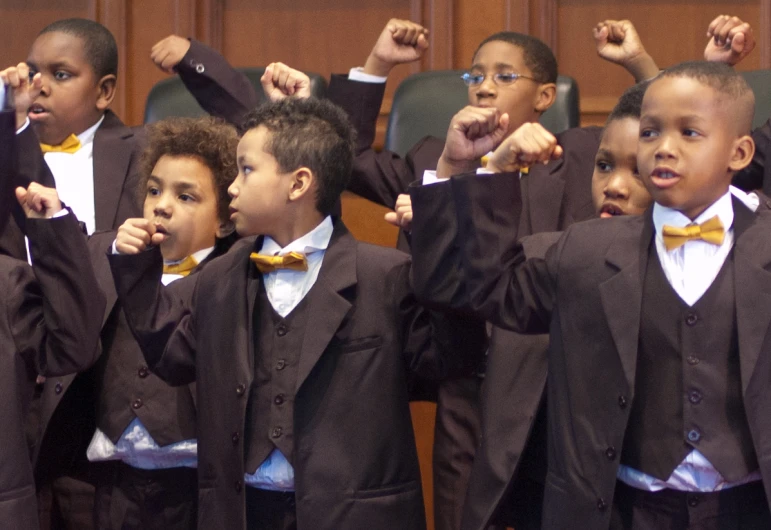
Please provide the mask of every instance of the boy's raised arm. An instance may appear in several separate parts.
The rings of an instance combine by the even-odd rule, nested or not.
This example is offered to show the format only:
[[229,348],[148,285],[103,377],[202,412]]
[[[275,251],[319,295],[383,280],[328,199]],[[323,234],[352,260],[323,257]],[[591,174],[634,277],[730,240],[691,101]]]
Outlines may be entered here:
[[5,280],[3,289],[9,300],[7,317],[18,353],[30,363],[38,374],[49,376],[73,373],[87,368],[97,359],[99,338],[105,305],[105,299],[99,288],[88,254],[85,237],[82,233],[74,214],[63,211],[55,190],[33,183],[27,189],[17,188],[16,195],[27,217],[26,228],[30,243],[32,271],[24,261],[12,260],[17,264]]
[[151,50],[151,59],[160,69],[169,74],[178,73],[182,81],[204,110],[212,115],[223,119],[238,126],[244,115],[258,105],[260,99],[257,91],[246,76],[232,67],[222,55],[200,42],[175,35],[171,35],[156,43]]
[[327,97],[346,111],[357,132],[356,156],[348,190],[376,203],[393,208],[398,196],[403,193],[415,178],[415,164],[410,153],[405,159],[389,151],[375,152],[372,148],[376,132],[376,126],[385,89],[385,78],[394,66],[420,59],[428,46],[427,29],[411,21],[392,19],[385,26],[367,58],[364,68],[352,70],[349,75],[332,75]]
[[175,281],[168,287],[164,287],[161,281],[162,271],[162,257],[158,246],[164,235],[157,232],[150,221],[140,218],[127,220],[120,228],[114,245],[118,253],[108,255],[117,292],[129,324],[150,368],[160,377],[172,385],[188,384],[195,381],[195,343],[191,312],[198,274]]

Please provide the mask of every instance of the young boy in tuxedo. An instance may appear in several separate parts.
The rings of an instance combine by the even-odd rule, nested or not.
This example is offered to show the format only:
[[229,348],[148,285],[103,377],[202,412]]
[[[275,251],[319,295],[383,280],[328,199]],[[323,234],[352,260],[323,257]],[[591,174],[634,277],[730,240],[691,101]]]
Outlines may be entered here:
[[[24,418],[31,400],[37,374],[58,375],[75,372],[87,368],[97,357],[99,322],[104,309],[104,298],[99,291],[92,267],[88,261],[80,258],[87,252],[86,243],[79,229],[76,217],[63,209],[55,190],[33,183],[27,189],[16,187],[16,197],[26,217],[25,226],[29,235],[32,264],[6,256],[0,256],[0,288],[4,293],[0,301],[0,308],[4,316],[0,325],[0,341],[3,351],[0,381],[6,397],[0,410],[0,421],[3,425],[0,441],[3,449],[0,455],[0,493],[3,499],[0,515],[5,527],[26,530],[39,529],[32,468],[25,433]],[[0,116],[0,188],[4,217],[8,218],[15,181],[15,122],[13,112],[1,111]]]
[[483,323],[451,319],[427,313],[414,303],[409,283],[410,259],[399,251],[355,242],[341,221],[329,216],[349,178],[353,149],[353,132],[343,112],[327,101],[289,98],[260,107],[249,116],[238,149],[238,176],[230,188],[232,219],[240,235],[264,235],[246,240],[196,275],[178,283],[193,284],[180,298],[159,287],[160,255],[156,246],[166,238],[149,222],[122,227],[115,242],[119,255],[110,257],[118,293],[150,367],[173,385],[196,381],[199,428],[199,528],[248,528],[425,529],[418,463],[408,406],[407,377],[410,372],[436,377],[467,368],[445,354],[459,344],[475,363],[485,348]]
[[[96,486],[93,520],[98,528],[157,528],[188,529],[196,527],[197,482],[196,475],[196,417],[193,387],[170,387],[149,371],[128,326],[114,288],[106,253],[115,238],[115,231],[95,233],[89,240],[90,256],[108,302],[101,333],[103,352],[95,367],[82,376],[47,380],[41,408],[42,442],[37,466],[41,487],[70,472],[64,462],[85,468],[85,473]],[[149,222],[166,237],[160,249],[165,264],[161,282],[169,284],[202,268],[205,264],[226,251],[232,241],[233,226],[229,219],[227,189],[237,174],[235,154],[238,138],[234,128],[212,118],[190,119],[179,118],[157,122],[147,127],[148,145],[140,160],[140,192],[143,196],[144,218],[126,220],[126,225]],[[77,443],[63,443],[62,436],[79,439]],[[50,525],[62,524],[52,519]]]
[[[85,225],[89,235],[96,230],[115,230],[127,219],[142,214],[135,197],[139,177],[139,159],[146,142],[142,127],[127,127],[110,109],[116,93],[118,66],[117,46],[111,32],[99,23],[85,19],[63,19],[46,26],[34,41],[26,61],[0,72],[0,78],[16,90],[17,124],[20,144],[30,150],[40,142],[44,155],[24,157],[20,171],[31,179],[57,188],[63,200]],[[222,56],[197,41],[188,41],[185,49],[165,39],[154,46],[152,58],[159,64],[181,51],[176,70],[191,90],[200,95],[205,109],[212,114],[234,122],[240,117],[241,101],[252,90],[248,81],[228,74],[230,70]],[[22,236],[13,224],[0,236],[0,251],[20,258],[26,255]]]
[[[729,67],[712,63],[685,63],[669,69],[652,82],[645,96],[640,120],[639,173],[656,204],[643,215],[573,225],[543,257],[529,257],[522,247],[497,247],[491,204],[494,178],[453,179],[451,186],[457,217],[463,266],[472,305],[496,324],[523,331],[550,331],[548,387],[549,465],[544,505],[544,528],[563,528],[579,523],[582,528],[767,528],[771,520],[763,483],[766,474],[768,426],[763,413],[769,401],[766,329],[771,313],[765,268],[771,255],[767,236],[770,219],[764,211],[755,215],[728,192],[733,175],[751,162],[755,147],[749,135],[755,101],[745,81]],[[496,196],[508,188],[514,201],[517,187],[497,185]],[[420,215],[416,204],[414,230]]]

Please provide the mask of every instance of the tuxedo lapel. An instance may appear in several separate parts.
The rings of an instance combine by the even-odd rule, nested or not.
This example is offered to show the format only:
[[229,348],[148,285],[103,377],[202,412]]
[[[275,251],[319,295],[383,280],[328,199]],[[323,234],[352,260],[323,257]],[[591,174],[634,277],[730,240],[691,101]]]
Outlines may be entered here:
[[754,226],[755,214],[734,199],[734,234],[735,238],[734,251],[734,281],[736,301],[736,313],[741,370],[742,390],[746,393],[771,322],[771,272],[765,269],[771,264],[771,253],[765,240],[768,236],[767,230]]
[[653,236],[652,211],[650,208],[638,222],[631,225],[632,229],[620,231],[606,253],[606,264],[618,272],[613,276],[599,285],[599,289],[602,303],[608,325],[622,364],[629,388],[634,388],[638,347],[643,285],[649,248]]
[[[258,270],[251,262],[249,256],[254,249],[261,249],[263,242],[263,238],[261,237],[256,239],[254,245],[246,245],[243,255],[242,263],[247,267],[246,282],[246,286],[239,286],[245,294],[246,298],[246,305],[247,323],[245,327],[247,334],[246,341],[248,345],[246,364],[251,378],[254,373],[255,345],[255,341],[251,339],[255,337],[254,320],[254,311],[258,294],[262,281],[262,275]],[[269,316],[261,316],[261,318],[269,318]],[[245,277],[242,273],[240,276]]]
[[337,332],[343,320],[353,306],[352,301],[344,295],[344,291],[357,283],[356,266],[356,241],[341,221],[337,219],[329,246],[326,251],[318,277],[313,287],[308,294],[308,321],[300,353],[296,390],[297,392]]
[[559,177],[558,172],[563,164],[563,160],[558,160],[543,169],[548,168],[548,172],[542,170],[537,167],[533,168],[527,176],[523,177],[527,179],[528,201],[528,209],[530,213],[530,225],[533,233],[556,231],[559,227],[559,217],[562,206],[565,183],[563,179]]
[[132,138],[134,134],[130,128],[126,127],[116,115],[108,110],[102,123],[97,130],[94,138],[93,159],[95,210],[96,226],[97,230],[112,229],[120,198],[128,173],[133,147],[130,142],[125,141]]

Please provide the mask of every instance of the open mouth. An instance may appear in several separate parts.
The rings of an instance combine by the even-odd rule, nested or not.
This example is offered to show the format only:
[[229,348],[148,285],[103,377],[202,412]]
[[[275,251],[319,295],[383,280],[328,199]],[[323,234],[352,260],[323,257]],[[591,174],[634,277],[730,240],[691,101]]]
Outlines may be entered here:
[[161,224],[159,223],[155,223],[155,228],[157,233],[162,233],[160,234],[168,235],[169,233],[167,229]]
[[38,104],[34,104],[29,108],[28,115],[31,118],[37,118],[50,113],[44,107]]
[[662,189],[670,187],[676,184],[681,177],[678,173],[671,169],[665,167],[655,168],[651,175],[651,181],[655,187]]
[[615,204],[611,203],[604,203],[600,210],[600,218],[608,218],[616,216],[620,216],[625,215],[624,210],[619,206]]

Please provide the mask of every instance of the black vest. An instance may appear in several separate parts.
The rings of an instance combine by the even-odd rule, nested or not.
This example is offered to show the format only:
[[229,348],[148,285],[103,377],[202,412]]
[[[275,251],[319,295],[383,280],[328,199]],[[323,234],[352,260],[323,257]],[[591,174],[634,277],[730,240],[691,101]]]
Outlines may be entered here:
[[246,471],[252,475],[271,452],[277,447],[292,464],[294,445],[293,439],[295,391],[300,353],[307,322],[307,296],[284,318],[274,311],[262,281],[253,312],[254,378],[250,390],[245,432]]
[[97,401],[96,408],[96,425],[115,444],[131,421],[137,416],[158,445],[162,446],[181,441],[196,438],[196,411],[192,393],[189,386],[172,387],[150,372],[138,344],[131,333],[123,311],[117,304],[102,330],[103,353],[94,369]]
[[625,437],[621,463],[665,481],[693,448],[699,450],[725,479],[734,482],[759,469],[743,405],[735,306],[733,250],[729,255],[713,283],[693,306],[688,306],[671,287],[661,266],[655,247],[650,246],[643,292],[634,400]]

